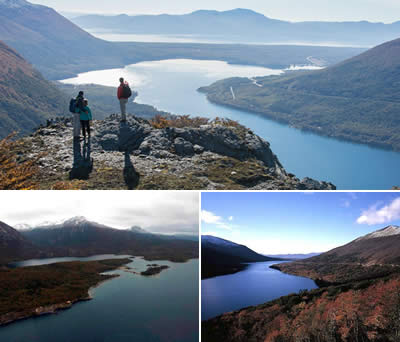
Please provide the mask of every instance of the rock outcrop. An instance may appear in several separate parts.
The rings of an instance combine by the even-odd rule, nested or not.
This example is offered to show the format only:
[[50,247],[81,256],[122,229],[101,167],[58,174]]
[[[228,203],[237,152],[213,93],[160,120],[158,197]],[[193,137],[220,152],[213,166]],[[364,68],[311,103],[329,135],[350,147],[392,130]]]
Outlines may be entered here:
[[176,128],[170,127],[159,129],[154,128],[149,121],[133,116],[129,116],[127,122],[121,123],[116,115],[112,115],[107,119],[93,122],[91,140],[82,142],[72,141],[72,124],[70,119],[59,120],[39,129],[29,137],[23,139],[25,148],[24,154],[29,149],[29,157],[34,157],[41,153],[45,153],[41,160],[40,184],[42,189],[51,188],[55,182],[80,179],[80,186],[84,189],[214,189],[220,190],[239,189],[271,190],[278,189],[287,190],[291,189],[308,190],[332,190],[336,187],[331,183],[316,181],[308,178],[301,180],[286,172],[276,156],[271,150],[269,143],[242,126],[212,123],[195,127]]

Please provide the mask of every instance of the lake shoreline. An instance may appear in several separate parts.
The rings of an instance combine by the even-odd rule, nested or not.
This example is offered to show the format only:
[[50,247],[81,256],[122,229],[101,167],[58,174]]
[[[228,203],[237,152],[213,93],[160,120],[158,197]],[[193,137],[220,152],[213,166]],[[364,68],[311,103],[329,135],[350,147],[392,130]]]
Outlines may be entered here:
[[[266,281],[263,278],[270,268],[274,272],[279,272],[283,277],[287,276],[294,277],[290,279],[295,279],[305,281],[309,283],[311,281],[315,286],[309,287],[303,283],[295,288],[287,288],[285,292],[281,293],[277,296],[273,295],[270,299],[264,300],[260,297],[254,302],[252,296],[250,295],[246,305],[222,312],[218,309],[225,308],[219,305],[217,312],[213,307],[205,318],[201,317],[201,322],[207,322],[228,314],[234,314],[254,307],[260,305],[268,305],[273,302],[277,301],[281,298],[286,297],[305,289],[309,291],[321,288],[313,279],[308,277],[285,273],[274,266],[280,263],[276,261],[270,261],[265,264],[264,262],[242,264],[247,267],[243,270],[232,274],[228,274],[211,278],[202,279],[202,286],[206,287],[203,281],[213,281],[213,289],[214,286],[219,288],[219,293],[230,292],[225,290],[228,285],[235,288],[235,291],[230,294],[237,293],[238,289],[235,285],[235,278],[222,278],[225,276],[233,276],[240,275],[241,272],[246,273],[246,271],[251,271],[246,275],[242,275],[241,281],[247,282],[248,278],[250,282],[246,287],[249,292],[259,291],[264,294],[269,292],[272,289],[264,288],[260,291],[258,284],[256,288],[252,287],[251,283],[261,283]],[[257,276],[257,280],[254,279],[254,275],[251,274],[252,270],[251,266],[253,266],[256,265]],[[202,298],[206,298],[204,304],[202,299],[203,305],[207,305],[207,301],[209,296],[202,293]],[[213,312],[213,308],[215,313],[218,312],[214,317],[209,314]],[[263,270],[263,266],[265,269],[260,276],[260,270]],[[230,303],[232,296],[225,297],[228,298]],[[270,282],[268,278],[266,282]],[[284,281],[282,278],[280,282]],[[221,301],[223,303],[223,297]],[[234,307],[236,306],[228,305]]]
[[210,94],[206,91],[201,88],[207,88],[207,86],[197,89],[197,91],[205,95],[208,101],[213,104],[224,107],[259,115],[264,118],[287,126],[306,133],[316,134],[322,137],[331,139],[336,140],[340,142],[344,142],[368,147],[379,150],[400,153],[400,147],[398,150],[391,145],[387,144],[381,144],[374,142],[363,142],[359,140],[348,137],[341,137],[338,135],[333,134],[325,133],[321,130],[317,128],[309,126],[305,126],[293,125],[289,121],[282,118],[278,118],[265,112],[259,111],[246,107],[218,100],[209,96]]
[[45,306],[38,307],[29,313],[13,312],[5,314],[0,317],[0,327],[15,323],[19,321],[41,316],[57,314],[61,311],[67,310],[73,307],[73,305],[81,302],[85,302],[94,299],[91,293],[92,290],[100,286],[104,283],[120,276],[116,274],[114,275],[108,275],[108,278],[101,281],[88,289],[87,297],[76,298],[62,303],[53,304]]

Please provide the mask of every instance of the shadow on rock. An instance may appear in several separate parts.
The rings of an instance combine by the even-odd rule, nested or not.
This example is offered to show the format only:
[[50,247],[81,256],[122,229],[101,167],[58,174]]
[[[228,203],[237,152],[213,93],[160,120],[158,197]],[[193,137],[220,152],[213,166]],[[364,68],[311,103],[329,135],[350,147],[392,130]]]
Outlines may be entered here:
[[132,190],[138,187],[139,183],[140,175],[136,170],[133,165],[131,161],[129,152],[127,150],[125,153],[125,159],[123,172],[124,180],[129,190]]
[[82,151],[81,148],[81,144],[78,139],[74,139],[73,146],[74,159],[73,160],[73,165],[69,175],[70,180],[76,179],[85,180],[89,179],[89,176],[92,171],[93,167],[93,160],[91,157],[91,151],[90,138],[87,142],[85,141],[83,142]]

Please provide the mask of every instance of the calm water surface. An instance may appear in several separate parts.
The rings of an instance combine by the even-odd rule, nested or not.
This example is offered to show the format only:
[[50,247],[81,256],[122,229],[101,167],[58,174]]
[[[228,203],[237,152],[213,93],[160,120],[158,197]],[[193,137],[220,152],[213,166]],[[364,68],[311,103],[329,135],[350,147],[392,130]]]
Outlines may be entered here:
[[271,143],[271,148],[278,157],[288,172],[296,174],[299,178],[308,177],[333,182],[339,189],[368,190],[386,190],[395,185],[400,185],[400,154],[393,152],[358,144],[349,143],[304,132],[276,122],[256,114],[241,110],[236,110],[210,103],[204,94],[199,93],[197,89],[221,79],[235,76],[248,77],[274,75],[280,74],[284,71],[258,67],[231,65],[218,61],[173,60],[146,62],[130,65],[124,68],[90,72],[81,74],[76,78],[65,80],[63,82],[76,84],[93,83],[111,86],[118,86],[118,77],[123,76],[138,90],[139,96],[135,101],[153,105],[159,109],[178,114],[188,114],[213,118],[217,116],[226,117],[237,120]]
[[[198,342],[199,337],[198,330],[199,291],[198,286],[198,260],[192,260],[186,263],[174,263],[167,261],[155,261],[160,265],[167,265],[171,267],[154,277],[145,277],[121,271],[113,271],[108,273],[116,273],[121,276],[110,280],[91,290],[93,300],[76,304],[70,309],[62,311],[55,315],[50,315],[24,320],[0,328],[0,341],[17,342],[122,342],[130,341],[159,342],[167,341],[187,342]],[[145,270],[149,262],[136,257],[128,266],[137,271]],[[48,263],[53,263],[55,259],[47,259]]]
[[217,316],[224,313],[255,305],[261,304],[291,293],[296,293],[303,289],[313,289],[318,288],[314,281],[307,278],[289,275],[268,267],[278,262],[269,262],[253,263],[245,270],[235,274],[206,279],[201,281],[201,300],[202,320],[206,320]]

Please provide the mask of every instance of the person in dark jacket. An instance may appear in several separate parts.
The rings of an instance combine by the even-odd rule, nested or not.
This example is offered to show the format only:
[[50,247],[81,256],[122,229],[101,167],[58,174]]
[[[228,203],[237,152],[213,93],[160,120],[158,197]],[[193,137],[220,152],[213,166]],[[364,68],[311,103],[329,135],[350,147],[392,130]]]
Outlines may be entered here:
[[88,101],[89,100],[85,99],[83,101],[83,110],[80,111],[80,125],[81,123],[83,137],[86,138],[86,132],[88,136],[89,139],[90,137],[90,122],[92,119],[92,115],[91,110],[88,106]]
[[124,97],[124,86],[129,86],[128,82],[125,81],[122,77],[118,80],[120,81],[120,86],[118,87],[117,96],[120,102],[121,114],[121,121],[124,122],[126,121],[126,106],[128,102],[128,98]]
[[79,91],[79,93],[77,97],[76,98],[75,112],[73,122],[73,134],[74,138],[80,138],[80,131],[81,127],[80,118],[80,112],[83,110],[84,106],[84,93],[83,91]]

